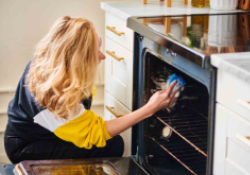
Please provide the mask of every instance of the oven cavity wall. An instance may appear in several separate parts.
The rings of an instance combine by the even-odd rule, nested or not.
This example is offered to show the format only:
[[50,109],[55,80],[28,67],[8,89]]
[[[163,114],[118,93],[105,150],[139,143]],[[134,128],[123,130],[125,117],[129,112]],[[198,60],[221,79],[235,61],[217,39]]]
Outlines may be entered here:
[[187,83],[186,86],[180,89],[178,100],[175,104],[158,112],[148,119],[143,122],[143,134],[144,158],[148,165],[147,169],[157,174],[167,173],[170,172],[184,174],[206,174],[207,167],[208,119],[209,97],[207,87],[188,76],[171,65],[165,63],[161,60],[148,52],[144,58],[145,75],[141,75],[144,77],[143,89],[144,87],[143,96],[140,103],[146,103],[152,94],[159,90],[166,88],[169,82],[168,81],[171,75],[175,74],[182,78]]

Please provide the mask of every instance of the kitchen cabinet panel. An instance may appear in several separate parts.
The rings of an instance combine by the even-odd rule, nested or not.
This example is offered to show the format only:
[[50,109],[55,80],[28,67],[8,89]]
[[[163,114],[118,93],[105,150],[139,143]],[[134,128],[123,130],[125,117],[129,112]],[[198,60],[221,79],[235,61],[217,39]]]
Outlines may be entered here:
[[250,85],[245,82],[226,72],[220,69],[218,69],[217,80],[217,97],[216,101],[220,103],[224,106],[242,117],[243,117],[249,121],[250,121]]
[[[106,49],[109,53],[106,53],[105,68],[105,90],[107,91],[130,110],[132,109],[132,91],[133,81],[132,77],[133,73],[133,57],[132,52],[130,52],[108,38],[106,38]],[[122,58],[124,58],[123,59],[119,61],[115,59],[115,57]],[[110,52],[114,52],[110,56]]]
[[214,160],[213,171],[215,175],[224,175],[225,173],[225,164],[226,150],[225,152],[226,146],[226,135],[227,129],[226,131],[227,125],[227,112],[225,108],[219,104],[217,104],[216,107],[215,129],[214,146]]
[[[226,175],[229,174],[230,174],[228,170],[229,169],[238,169],[238,171],[237,175],[249,175],[250,173],[250,168],[249,164],[250,160],[250,148],[246,148],[240,144],[229,138],[228,138],[227,142],[228,142],[226,154],[227,155],[226,162]],[[232,166],[233,168],[229,167]],[[234,175],[236,175],[235,173]]]
[[[236,165],[228,161],[227,160],[226,165],[225,174],[228,175],[248,175],[248,173],[245,173],[240,170]],[[215,175],[217,175],[216,173]],[[220,175],[219,173],[218,175]]]
[[[250,169],[249,165],[250,159],[250,138],[249,140],[250,132],[250,122],[244,118],[232,112],[222,105],[217,103],[216,108],[215,132],[214,153],[214,169],[213,171],[215,175],[226,175],[230,174],[235,175],[246,174],[250,174]],[[239,172],[235,174],[235,172]]]
[[116,42],[120,45],[131,51],[133,50],[133,38],[134,32],[126,26],[126,21],[122,20],[119,18],[108,13],[106,13],[105,16],[105,35]]
[[[114,119],[117,117],[114,115],[120,115],[121,117],[124,115],[131,113],[131,111],[129,110],[119,102],[110,95],[109,93],[105,92],[105,99],[104,116],[104,120],[109,120]],[[130,128],[120,134],[122,137],[124,141],[124,152],[123,156],[126,157],[131,155],[131,151],[132,137],[131,139],[132,133],[132,129]]]

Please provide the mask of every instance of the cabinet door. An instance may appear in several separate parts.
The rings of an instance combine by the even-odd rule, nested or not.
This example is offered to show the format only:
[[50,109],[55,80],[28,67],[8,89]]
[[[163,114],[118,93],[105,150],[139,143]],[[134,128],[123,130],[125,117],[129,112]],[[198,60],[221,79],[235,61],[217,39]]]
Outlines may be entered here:
[[247,83],[239,79],[233,75],[220,69],[219,68],[217,75],[217,96],[216,101],[232,111],[238,115],[250,121],[250,85]]
[[129,109],[132,110],[132,85],[133,81],[132,77],[133,73],[133,66],[132,62],[133,58],[132,54],[133,53],[122,47],[113,41],[106,37],[106,50],[107,54],[106,52],[105,69],[105,90],[107,91],[120,102],[124,105]]
[[218,104],[216,104],[216,110],[215,129],[214,148],[214,152],[213,171],[214,175],[225,175],[225,167],[226,149],[226,135],[227,115],[227,111],[225,108]]
[[[131,113],[131,111],[129,110],[115,99],[109,94],[110,93],[105,92],[105,98],[104,115],[104,120],[109,120],[114,119],[119,116],[122,116]],[[127,157],[131,155],[131,149],[132,139],[131,141],[132,129],[130,128],[120,134],[122,137],[124,141],[124,152],[123,157]]]
[[214,158],[214,175],[224,175],[233,174],[237,172],[237,175],[250,175],[250,168],[249,164],[250,160],[250,138],[249,140],[250,132],[250,122],[244,118],[232,112],[220,104],[216,104],[216,112],[215,135]]
[[105,13],[105,35],[123,47],[131,51],[133,50],[133,41],[134,31],[128,28],[127,27],[126,21],[119,18],[115,16],[108,13]]

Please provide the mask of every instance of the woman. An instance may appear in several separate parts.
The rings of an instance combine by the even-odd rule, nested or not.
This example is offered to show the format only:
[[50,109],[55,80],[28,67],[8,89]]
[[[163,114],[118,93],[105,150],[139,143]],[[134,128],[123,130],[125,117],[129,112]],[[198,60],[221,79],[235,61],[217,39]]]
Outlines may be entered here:
[[102,157],[117,157],[122,156],[124,147],[123,140],[118,134],[130,127],[154,114],[157,111],[170,105],[177,100],[173,97],[177,91],[171,93],[175,83],[172,83],[168,89],[160,91],[154,94],[146,105],[135,112],[113,120],[105,121],[89,109],[91,105],[92,93],[94,90],[94,80],[98,64],[105,58],[104,54],[100,51],[101,42],[91,22],[86,19],[78,18],[71,18],[66,16],[57,20],[51,30],[40,42],[37,46],[35,51],[34,58],[27,66],[19,82],[14,99],[9,103],[8,114],[9,118],[4,140],[6,152],[9,158],[13,163],[17,163],[23,160],[64,159]]

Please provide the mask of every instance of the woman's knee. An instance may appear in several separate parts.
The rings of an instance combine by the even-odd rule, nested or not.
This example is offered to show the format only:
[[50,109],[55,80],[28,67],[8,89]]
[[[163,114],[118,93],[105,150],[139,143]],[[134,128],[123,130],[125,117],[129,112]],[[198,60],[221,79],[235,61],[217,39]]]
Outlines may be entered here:
[[119,149],[118,150],[118,157],[121,157],[123,155],[124,151],[124,142],[123,138],[119,135],[115,136],[117,137],[117,145]]
[[123,138],[119,135],[118,135],[114,137],[108,141],[107,142],[107,146],[110,147],[109,152],[109,157],[121,157],[123,155],[124,149],[124,143]]

